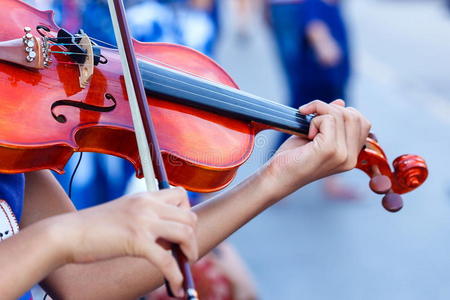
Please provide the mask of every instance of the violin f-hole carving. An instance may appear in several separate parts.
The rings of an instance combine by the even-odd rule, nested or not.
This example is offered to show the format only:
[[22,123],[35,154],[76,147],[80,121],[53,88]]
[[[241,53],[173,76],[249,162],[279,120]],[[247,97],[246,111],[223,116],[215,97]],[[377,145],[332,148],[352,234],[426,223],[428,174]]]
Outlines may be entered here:
[[111,94],[107,93],[104,96],[104,98],[112,102],[112,104],[108,106],[99,106],[71,100],[64,99],[55,101],[51,106],[51,113],[53,117],[57,122],[62,123],[66,123],[68,118],[64,115],[55,113],[55,108],[62,106],[69,106],[77,108],[81,110],[93,111],[98,112],[110,112],[114,110],[117,105],[117,101]]

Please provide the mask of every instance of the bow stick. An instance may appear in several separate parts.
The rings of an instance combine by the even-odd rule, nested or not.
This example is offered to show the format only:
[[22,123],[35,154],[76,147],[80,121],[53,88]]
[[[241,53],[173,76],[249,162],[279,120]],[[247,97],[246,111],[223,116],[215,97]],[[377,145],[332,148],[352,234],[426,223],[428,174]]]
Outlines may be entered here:
[[[122,65],[127,93],[129,100],[133,123],[135,131],[140,158],[148,191],[156,191],[159,189],[166,189],[170,188],[169,182],[160,151],[159,145],[149,109],[147,99],[136,59],[126,18],[124,6],[122,0],[108,0],[109,7]],[[198,300],[189,264],[186,258],[178,245],[172,244],[172,251],[178,263],[184,278],[183,285],[186,299],[191,300]],[[173,297],[172,289],[166,280],[166,285],[169,296]]]

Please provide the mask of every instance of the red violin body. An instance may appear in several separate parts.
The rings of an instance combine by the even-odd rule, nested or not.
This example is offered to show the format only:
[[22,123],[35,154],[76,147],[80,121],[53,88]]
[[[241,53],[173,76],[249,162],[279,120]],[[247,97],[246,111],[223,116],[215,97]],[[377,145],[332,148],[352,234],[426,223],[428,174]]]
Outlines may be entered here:
[[[116,50],[102,48],[102,53],[108,60],[107,64],[96,66],[88,88],[81,89],[78,82],[78,66],[62,55],[57,55],[49,68],[38,71],[0,62],[0,118],[3,123],[0,128],[0,142],[1,172],[23,172],[47,168],[61,173],[67,161],[75,151],[106,153],[122,157],[133,163],[136,168],[138,176],[142,176],[131,116],[119,58]],[[201,192],[216,191],[227,185],[232,179],[237,169],[251,155],[256,131],[251,124],[182,105],[154,98],[148,98],[159,141],[171,183]],[[196,75],[237,88],[232,79],[212,60],[196,51],[179,45],[143,43],[135,41],[135,50],[141,60],[152,59]],[[24,27],[31,27],[34,34],[37,25],[46,25],[53,33],[59,30],[53,19],[53,12],[42,12],[17,0],[7,0],[2,2],[1,19],[9,26],[0,27],[0,40],[9,40],[22,36]],[[106,94],[112,95],[116,102],[115,109],[106,113],[84,110],[69,106],[55,107],[53,113],[66,115],[67,120],[65,124],[58,123],[52,115],[52,105],[59,100],[68,100],[101,107],[109,107],[113,104]]]
[[[142,173],[120,61],[117,50],[101,47],[101,53],[109,63],[96,65],[86,88],[80,87],[78,65],[64,54],[53,53],[53,62],[48,68],[37,70],[20,66],[13,63],[0,61],[0,172],[10,173],[31,171],[41,169],[51,169],[61,173],[66,163],[73,153],[78,151],[103,153],[119,156],[131,162],[136,168],[137,176],[141,177]],[[237,170],[251,154],[256,134],[268,126],[235,118],[150,96],[148,101],[170,182],[196,192],[210,192],[220,190],[232,181]],[[198,52],[182,46],[156,43],[142,43],[135,41],[134,48],[139,59],[187,73],[237,89],[236,85],[229,75],[215,62]],[[380,193],[405,193],[417,187],[427,178],[426,162],[417,157],[409,157],[409,163],[400,174],[391,171],[381,147],[374,140],[368,139],[367,147],[361,153],[358,166],[371,177],[386,176],[391,182],[391,186],[378,189]],[[60,29],[53,21],[53,11],[42,12],[20,1],[14,0],[2,0],[0,18],[5,26],[0,27],[0,42],[21,38],[25,27],[30,27],[32,35],[38,35],[38,26],[42,25],[50,30],[49,35],[54,34]],[[52,46],[53,50],[62,50],[57,46]],[[57,118],[64,115],[64,122]]]

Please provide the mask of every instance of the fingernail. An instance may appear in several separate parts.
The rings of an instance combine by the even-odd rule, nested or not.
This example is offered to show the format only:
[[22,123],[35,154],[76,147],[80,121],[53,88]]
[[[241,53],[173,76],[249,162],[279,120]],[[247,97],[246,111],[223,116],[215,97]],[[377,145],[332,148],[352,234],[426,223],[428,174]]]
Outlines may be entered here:
[[301,110],[307,106],[305,105],[303,105],[299,107],[299,110]]

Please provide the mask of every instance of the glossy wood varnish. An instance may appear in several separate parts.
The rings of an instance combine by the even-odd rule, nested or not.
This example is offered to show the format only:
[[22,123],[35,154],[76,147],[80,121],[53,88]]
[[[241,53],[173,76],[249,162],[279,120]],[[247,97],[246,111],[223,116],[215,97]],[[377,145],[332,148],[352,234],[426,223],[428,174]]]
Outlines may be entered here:
[[[0,172],[23,172],[40,169],[52,169],[61,173],[67,161],[75,151],[88,151],[115,155],[129,160],[136,168],[138,177],[142,175],[119,58],[115,50],[102,48],[102,53],[108,60],[107,64],[97,66],[89,86],[81,90],[78,80],[78,66],[62,55],[55,54],[50,68],[36,71],[8,63],[0,63],[0,155],[1,159]],[[149,102],[170,182],[195,191],[208,192],[221,189],[232,180],[238,167],[247,159],[253,148],[255,130],[251,124],[162,100],[150,98]],[[135,41],[135,49],[139,59],[159,62],[207,79],[237,88],[232,79],[214,62],[200,53],[182,46],[167,44],[140,43]],[[26,26],[33,29],[32,33],[37,35],[36,25],[44,25],[56,32],[59,28],[54,24],[52,12],[42,12],[17,0],[3,0],[0,19],[9,26],[0,27],[0,40],[9,40],[21,37]],[[68,119],[66,123],[58,123],[52,115],[51,105],[59,100],[70,100],[98,106],[109,106],[113,104],[104,94],[111,94],[118,103],[113,111],[104,113],[82,110],[74,107],[60,106],[54,109],[55,114],[62,114]]]
[[[109,48],[102,48],[102,54],[108,59],[108,63],[96,66],[91,81],[85,89],[80,88],[78,66],[62,54],[54,54],[51,68],[40,70],[28,69],[16,64],[0,62],[0,172],[13,173],[44,169],[52,169],[61,173],[70,156],[77,151],[88,151],[115,155],[128,160],[135,166],[138,178],[142,174],[121,67],[117,51]],[[264,125],[250,121],[237,120],[232,117],[190,107],[181,101],[171,102],[160,99],[148,98],[152,115],[170,183],[198,192],[209,192],[219,190],[231,182],[239,166],[245,162],[253,149],[255,133],[275,125]],[[386,199],[393,199],[392,211],[398,211],[398,197],[392,197],[394,193],[401,194],[414,190],[426,180],[429,171],[422,157],[404,154],[395,160],[392,171],[386,156],[376,140],[369,138],[359,156],[357,166],[371,178],[371,187],[375,192],[386,194]],[[137,58],[236,88],[237,86],[224,70],[213,61],[200,53],[182,46],[157,43],[141,43],[134,41]],[[59,28],[53,23],[53,13],[40,11],[18,0],[2,0],[0,14],[1,25],[0,30],[0,42],[22,38],[24,26],[32,28],[32,33],[37,35],[36,26],[45,25],[55,33]],[[106,112],[89,111],[71,106],[58,106],[52,110],[52,106],[62,100],[109,108],[114,104],[111,98],[115,99],[115,107],[112,111]],[[52,114],[64,115],[67,120],[64,124],[57,121]],[[144,68],[142,76],[146,81],[152,76]],[[270,105],[268,101],[261,106]]]

